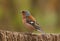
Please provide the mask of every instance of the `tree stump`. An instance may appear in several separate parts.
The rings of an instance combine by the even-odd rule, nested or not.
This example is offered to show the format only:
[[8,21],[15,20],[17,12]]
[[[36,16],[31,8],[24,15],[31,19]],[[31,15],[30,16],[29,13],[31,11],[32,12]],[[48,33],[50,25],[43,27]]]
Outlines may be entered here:
[[6,31],[0,30],[0,41],[60,41],[60,34],[35,34],[22,32],[18,32]]

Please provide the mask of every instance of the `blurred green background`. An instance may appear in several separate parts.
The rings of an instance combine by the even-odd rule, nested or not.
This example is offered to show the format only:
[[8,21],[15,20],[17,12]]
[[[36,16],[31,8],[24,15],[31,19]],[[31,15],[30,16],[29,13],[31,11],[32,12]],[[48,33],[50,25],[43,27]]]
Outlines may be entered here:
[[26,29],[22,23],[22,19],[21,12],[19,11],[24,10],[29,10],[36,19],[37,21],[40,25],[43,30],[48,33],[60,33],[60,1],[58,0],[0,0],[0,29],[3,30],[16,31],[21,32],[25,32],[29,30],[27,29]]

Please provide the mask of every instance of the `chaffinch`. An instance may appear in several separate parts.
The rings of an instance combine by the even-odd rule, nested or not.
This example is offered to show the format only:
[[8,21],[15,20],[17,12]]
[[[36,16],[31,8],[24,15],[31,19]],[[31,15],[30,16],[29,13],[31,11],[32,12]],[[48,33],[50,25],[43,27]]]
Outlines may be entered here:
[[22,13],[22,21],[26,28],[31,32],[33,32],[35,30],[40,31],[38,32],[44,33],[44,32],[36,21],[36,20],[31,14],[29,11],[23,10]]

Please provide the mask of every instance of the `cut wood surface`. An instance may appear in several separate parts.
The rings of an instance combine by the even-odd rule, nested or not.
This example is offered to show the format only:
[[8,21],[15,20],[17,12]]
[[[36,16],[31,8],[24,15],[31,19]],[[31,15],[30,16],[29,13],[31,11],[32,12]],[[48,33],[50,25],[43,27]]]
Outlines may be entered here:
[[60,34],[40,34],[42,33],[36,34],[29,33],[21,32],[16,32],[6,31],[0,30],[0,41],[60,41]]

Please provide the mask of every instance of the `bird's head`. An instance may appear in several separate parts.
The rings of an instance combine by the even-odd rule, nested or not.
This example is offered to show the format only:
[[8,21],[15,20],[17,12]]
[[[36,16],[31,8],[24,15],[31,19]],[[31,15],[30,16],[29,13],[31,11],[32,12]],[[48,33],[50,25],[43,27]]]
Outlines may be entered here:
[[23,16],[30,16],[30,12],[25,10],[23,10],[22,13]]

